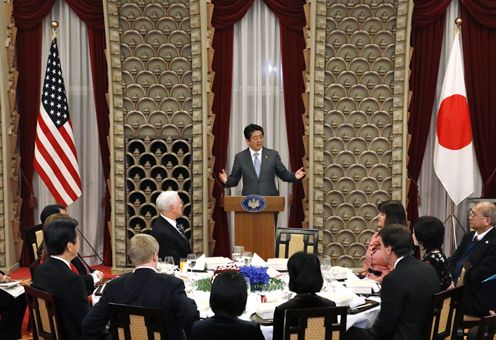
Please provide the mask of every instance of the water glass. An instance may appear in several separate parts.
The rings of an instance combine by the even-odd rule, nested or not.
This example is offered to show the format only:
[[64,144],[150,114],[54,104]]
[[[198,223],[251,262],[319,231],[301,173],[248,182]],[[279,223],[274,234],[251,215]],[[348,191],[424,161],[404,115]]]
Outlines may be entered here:
[[196,262],[196,254],[192,253],[187,255],[187,261],[188,267],[192,273],[194,266],[195,268]]
[[243,251],[241,258],[242,256],[242,261],[245,266],[250,266],[252,261],[253,253],[250,251],[245,251],[244,253]]
[[246,281],[247,289],[247,293],[249,296],[251,289],[250,279],[248,277],[244,277],[245,283]]
[[233,248],[232,255],[232,259],[235,263],[236,262],[240,261],[242,254],[244,251],[244,246],[234,246]]

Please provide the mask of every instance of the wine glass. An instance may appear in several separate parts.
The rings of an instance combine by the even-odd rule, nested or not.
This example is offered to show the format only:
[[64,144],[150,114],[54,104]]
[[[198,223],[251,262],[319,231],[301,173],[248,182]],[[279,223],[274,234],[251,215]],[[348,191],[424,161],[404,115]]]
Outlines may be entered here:
[[190,270],[190,272],[192,272],[194,267],[195,267],[196,263],[196,254],[192,253],[187,255],[187,263]]
[[247,289],[247,295],[249,296],[251,289],[250,279],[248,277],[244,277],[245,283],[246,281]]
[[322,255],[320,256],[321,266],[321,271],[324,278],[326,282],[328,287],[329,287],[330,283],[332,280],[331,274],[332,268],[331,263],[331,259],[329,255]]
[[174,269],[175,264],[174,262],[174,258],[171,256],[167,256],[164,258],[163,265],[164,263],[166,273],[172,273]]

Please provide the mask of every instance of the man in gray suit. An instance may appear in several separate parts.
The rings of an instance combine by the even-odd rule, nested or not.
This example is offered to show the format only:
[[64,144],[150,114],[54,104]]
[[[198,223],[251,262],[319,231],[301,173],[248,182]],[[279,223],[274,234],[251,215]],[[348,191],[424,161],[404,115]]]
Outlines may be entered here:
[[224,168],[219,174],[219,178],[225,187],[235,187],[243,176],[243,184],[242,195],[255,194],[269,196],[277,196],[279,193],[275,183],[275,176],[286,182],[295,182],[301,179],[305,176],[304,167],[298,169],[295,173],[288,171],[282,162],[277,151],[263,147],[264,137],[264,131],[261,126],[254,124],[250,124],[244,128],[244,134],[248,148],[236,154],[233,165],[231,175],[228,176]]

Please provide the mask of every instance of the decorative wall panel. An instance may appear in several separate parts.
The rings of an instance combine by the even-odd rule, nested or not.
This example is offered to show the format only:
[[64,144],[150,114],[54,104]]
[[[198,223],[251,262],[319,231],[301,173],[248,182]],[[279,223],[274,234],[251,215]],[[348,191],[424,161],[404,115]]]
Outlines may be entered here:
[[[323,252],[331,256],[333,264],[351,267],[360,267],[369,241],[376,227],[377,204],[388,199],[402,199],[403,154],[401,150],[403,143],[403,109],[404,53],[408,1],[387,0],[326,1],[325,14],[325,59],[323,88],[323,182],[319,184],[323,199]],[[317,95],[319,83],[315,84]],[[398,30],[398,21],[402,24]],[[318,16],[317,24],[322,18]],[[313,124],[319,124],[317,119]]]

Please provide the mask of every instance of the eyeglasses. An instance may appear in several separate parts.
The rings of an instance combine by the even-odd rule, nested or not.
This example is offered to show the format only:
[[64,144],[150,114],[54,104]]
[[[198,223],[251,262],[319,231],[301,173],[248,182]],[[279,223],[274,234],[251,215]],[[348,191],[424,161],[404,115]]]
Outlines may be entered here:
[[469,217],[473,218],[477,217],[481,217],[485,218],[487,216],[482,215],[484,214],[476,213],[472,210],[469,213]]

